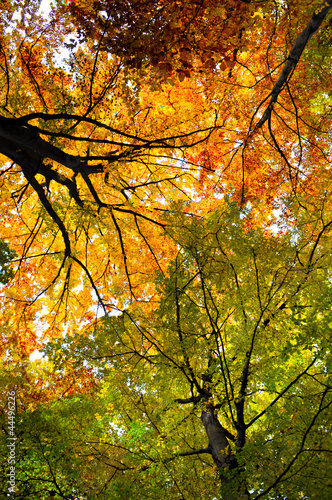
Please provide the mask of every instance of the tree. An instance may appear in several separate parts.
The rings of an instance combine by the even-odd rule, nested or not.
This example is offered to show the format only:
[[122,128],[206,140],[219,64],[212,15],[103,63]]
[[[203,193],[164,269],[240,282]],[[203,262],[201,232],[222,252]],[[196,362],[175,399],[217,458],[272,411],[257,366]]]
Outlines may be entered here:
[[[330,484],[322,472],[309,482],[302,480],[320,463],[327,467],[331,447],[325,437],[330,401],[328,339],[330,192],[330,63],[328,1],[309,13],[306,5],[294,1],[286,4],[229,1],[221,6],[211,0],[200,2],[83,2],[57,3],[47,18],[40,14],[38,1],[2,5],[1,46],[2,115],[0,121],[0,151],[3,156],[1,207],[4,222],[1,235],[17,253],[14,278],[3,288],[2,365],[4,387],[17,385],[19,425],[19,495],[47,498],[124,498],[156,498],[160,493],[169,498],[276,498],[315,498],[317,486],[328,499]],[[29,355],[43,344],[49,360],[29,362]],[[69,52],[63,57],[56,54],[64,44]],[[82,423],[89,414],[89,431]],[[296,340],[289,340],[289,331],[295,332]],[[3,426],[6,441],[5,412]]]
[[[219,496],[218,474],[221,478],[222,498],[328,498],[330,490],[329,456],[331,448],[328,435],[331,400],[329,348],[330,336],[328,325],[330,320],[329,254],[320,242],[322,235],[313,240],[299,231],[267,238],[261,230],[244,230],[245,220],[232,203],[226,210],[214,212],[210,217],[200,220],[179,213],[172,224],[172,233],[179,247],[178,255],[171,264],[168,277],[159,276],[161,303],[147,316],[147,307],[137,303],[118,317],[109,317],[89,329],[85,336],[78,334],[69,339],[55,341],[46,351],[59,370],[70,359],[80,366],[85,363],[97,370],[101,379],[100,400],[94,410],[104,422],[103,439],[86,438],[84,460],[89,459],[109,468],[113,480],[105,494],[119,499],[128,488],[134,498],[154,498],[159,487],[166,498],[214,498]],[[100,477],[98,496],[101,495],[103,481]]]

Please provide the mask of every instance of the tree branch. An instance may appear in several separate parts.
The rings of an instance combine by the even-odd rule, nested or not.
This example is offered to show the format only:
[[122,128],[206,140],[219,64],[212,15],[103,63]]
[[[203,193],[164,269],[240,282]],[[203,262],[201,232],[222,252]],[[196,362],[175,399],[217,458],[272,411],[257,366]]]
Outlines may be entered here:
[[330,388],[326,388],[322,395],[319,407],[305,432],[299,449],[297,453],[293,457],[290,461],[287,466],[283,471],[275,480],[271,485],[262,492],[255,497],[254,500],[264,497],[270,491],[275,488],[275,487],[287,473],[303,451],[304,451],[304,446],[308,436],[317,419],[320,414],[332,404],[331,400],[326,406],[322,406],[325,398]]
[[306,369],[302,372],[293,380],[287,386],[268,406],[255,417],[246,425],[246,429],[248,428],[255,422],[265,414],[268,410],[270,408],[292,387],[301,377],[307,373],[307,372],[315,362],[317,358],[314,358],[312,362],[308,365]]
[[183,456],[181,457],[188,456],[203,454],[212,454],[211,449],[208,447],[206,448],[195,450],[184,452],[179,453],[178,456]]
[[284,66],[272,90],[269,103],[263,115],[254,128],[252,132],[253,132],[261,128],[268,119],[271,114],[274,104],[277,100],[280,93],[286,84],[289,82],[290,78],[298,63],[307,43],[321,25],[332,6],[332,0],[326,0],[318,6],[307,25],[297,38],[294,43]]

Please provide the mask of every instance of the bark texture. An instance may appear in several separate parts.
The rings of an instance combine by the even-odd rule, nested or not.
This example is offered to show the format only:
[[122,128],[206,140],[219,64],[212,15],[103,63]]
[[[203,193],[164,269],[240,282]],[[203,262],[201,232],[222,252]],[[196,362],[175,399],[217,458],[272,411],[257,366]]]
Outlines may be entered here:
[[[226,494],[221,495],[223,500],[241,500],[248,499],[249,495],[240,477],[241,473],[235,454],[232,452],[230,444],[225,434],[226,431],[220,423],[214,412],[213,405],[209,404],[207,406],[207,410],[202,412],[201,418],[209,441],[209,450],[212,455],[214,461],[220,472],[220,475],[222,486],[229,485],[234,482],[234,491]],[[226,470],[235,472],[235,481],[226,476]]]

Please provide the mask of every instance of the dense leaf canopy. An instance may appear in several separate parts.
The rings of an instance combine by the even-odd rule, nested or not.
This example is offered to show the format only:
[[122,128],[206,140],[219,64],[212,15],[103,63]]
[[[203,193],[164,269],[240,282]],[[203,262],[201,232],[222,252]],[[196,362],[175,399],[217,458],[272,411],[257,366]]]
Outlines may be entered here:
[[331,0],[316,5],[302,0],[276,1],[208,0],[56,1],[46,14],[40,0],[20,0],[0,5],[0,194],[1,370],[1,494],[3,498],[88,500],[131,499],[327,499],[331,497],[331,333],[332,317],[331,258],[332,197],[331,171]]

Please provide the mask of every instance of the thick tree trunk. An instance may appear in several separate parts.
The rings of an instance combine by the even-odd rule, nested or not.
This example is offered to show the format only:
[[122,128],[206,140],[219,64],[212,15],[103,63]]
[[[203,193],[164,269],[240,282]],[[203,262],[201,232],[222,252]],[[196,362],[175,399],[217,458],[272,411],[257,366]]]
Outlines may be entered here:
[[[225,430],[220,423],[217,417],[214,413],[212,405],[208,405],[207,410],[202,412],[201,418],[209,441],[209,449],[212,455],[214,461],[220,472],[220,476],[222,485],[222,489],[228,489],[227,485],[232,492],[222,494],[222,500],[246,500],[250,497],[243,482],[240,477],[241,473],[236,457],[232,452],[229,442],[225,434]],[[228,477],[227,471],[232,471],[233,478]],[[234,488],[232,488],[232,483],[234,483]]]

